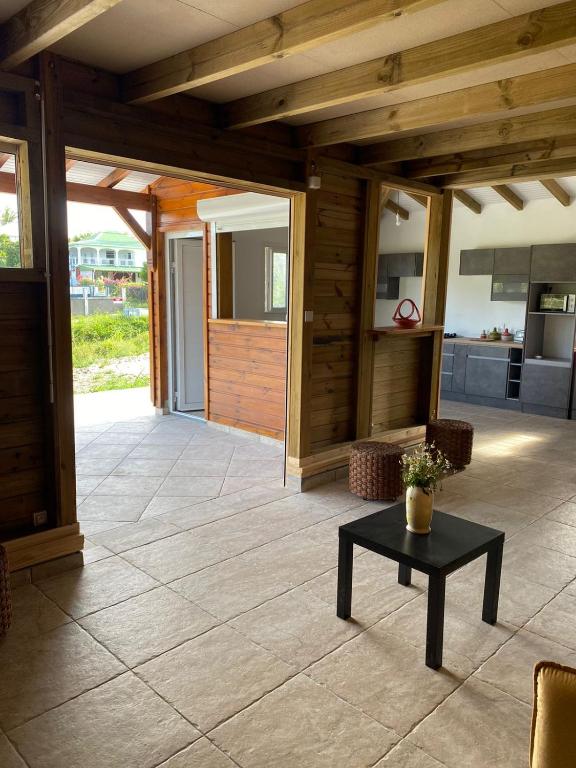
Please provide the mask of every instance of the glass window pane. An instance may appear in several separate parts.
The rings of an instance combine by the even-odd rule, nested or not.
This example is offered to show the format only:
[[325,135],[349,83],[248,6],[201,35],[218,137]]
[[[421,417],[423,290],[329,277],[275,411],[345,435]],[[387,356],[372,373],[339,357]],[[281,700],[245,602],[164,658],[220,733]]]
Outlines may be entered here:
[[272,309],[285,309],[286,305],[287,282],[286,277],[287,255],[284,253],[274,251],[272,257]]
[[[0,152],[0,173],[2,177],[2,182],[0,189],[8,191],[0,192],[0,268],[21,268],[19,217],[18,199],[15,187],[15,155]],[[14,184],[14,192],[10,189]]]

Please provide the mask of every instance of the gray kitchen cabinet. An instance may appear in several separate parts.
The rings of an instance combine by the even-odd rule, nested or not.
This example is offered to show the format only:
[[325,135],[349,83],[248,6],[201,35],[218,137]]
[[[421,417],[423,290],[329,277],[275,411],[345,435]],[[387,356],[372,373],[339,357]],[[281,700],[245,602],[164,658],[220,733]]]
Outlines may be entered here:
[[423,253],[411,252],[407,253],[396,253],[386,254],[388,270],[389,277],[407,277],[422,276],[423,272]]
[[476,345],[468,345],[467,350],[468,356],[494,358],[500,358],[508,360],[509,356],[509,348],[501,346],[494,346],[488,343]]
[[389,258],[390,254],[380,254],[378,261],[377,286],[376,289],[376,298],[386,300],[394,300],[399,298],[399,277],[390,277],[389,270]]
[[528,279],[530,272],[531,247],[496,248],[494,252],[494,275],[511,275],[513,276],[522,275]]
[[[466,362],[465,394],[490,398],[505,398],[508,378],[508,357],[504,358],[500,356],[474,355],[469,352]],[[497,351],[496,347],[490,351]],[[508,352],[504,348],[502,352]]]
[[494,249],[475,249],[473,250],[461,250],[460,255],[460,275],[492,275],[494,270],[494,257],[495,253]]
[[523,367],[522,381],[520,395],[521,402],[526,404],[544,406],[552,408],[568,409],[569,405],[572,373],[571,368],[526,360]]
[[466,367],[466,363],[468,347],[462,344],[454,344],[454,356],[452,374],[452,391],[463,394],[465,391]]
[[447,392],[452,392],[452,386],[453,374],[442,371],[441,376],[441,391]]
[[566,244],[556,244],[532,246],[531,277],[531,282],[571,282],[576,281],[576,242]]
[[520,301],[524,302],[528,300],[529,278],[528,274],[494,274],[492,277],[491,301]]

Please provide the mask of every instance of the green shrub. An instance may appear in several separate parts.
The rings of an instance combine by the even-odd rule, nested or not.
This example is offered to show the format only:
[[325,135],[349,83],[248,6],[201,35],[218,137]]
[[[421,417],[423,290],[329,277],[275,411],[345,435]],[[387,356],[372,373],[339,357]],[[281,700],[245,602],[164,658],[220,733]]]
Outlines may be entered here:
[[149,350],[148,317],[129,317],[122,314],[96,314],[87,316],[77,316],[72,318],[73,360],[74,368],[82,368],[97,364],[105,364],[117,358],[131,357],[146,354]]

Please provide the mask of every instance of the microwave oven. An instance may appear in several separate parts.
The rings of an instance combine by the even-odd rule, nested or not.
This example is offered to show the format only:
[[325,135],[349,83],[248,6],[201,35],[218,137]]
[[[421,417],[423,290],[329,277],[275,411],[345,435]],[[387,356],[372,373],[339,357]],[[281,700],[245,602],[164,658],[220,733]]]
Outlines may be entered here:
[[575,313],[576,307],[576,294],[556,294],[548,293],[540,295],[540,303],[539,307],[540,311],[548,312],[571,313]]

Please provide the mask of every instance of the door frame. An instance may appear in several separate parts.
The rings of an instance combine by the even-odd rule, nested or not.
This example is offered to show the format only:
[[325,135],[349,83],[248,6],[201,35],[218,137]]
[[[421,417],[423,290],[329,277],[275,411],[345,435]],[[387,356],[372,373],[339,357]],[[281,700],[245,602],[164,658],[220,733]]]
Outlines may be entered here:
[[[195,230],[172,231],[164,233],[165,241],[165,264],[166,286],[167,332],[168,388],[168,412],[193,419],[205,421],[204,417],[178,410],[175,398],[176,379],[175,370],[176,363],[175,346],[177,340],[175,332],[176,313],[180,310],[174,301],[173,282],[171,267],[171,255],[172,241],[184,239],[199,239],[202,243],[205,236],[203,229]],[[207,308],[205,291],[203,286],[203,327],[206,323]],[[206,346],[205,334],[203,331],[203,342]],[[204,413],[206,413],[206,403],[204,403]],[[203,273],[207,267],[204,263]],[[206,376],[206,371],[204,371],[204,379]]]

